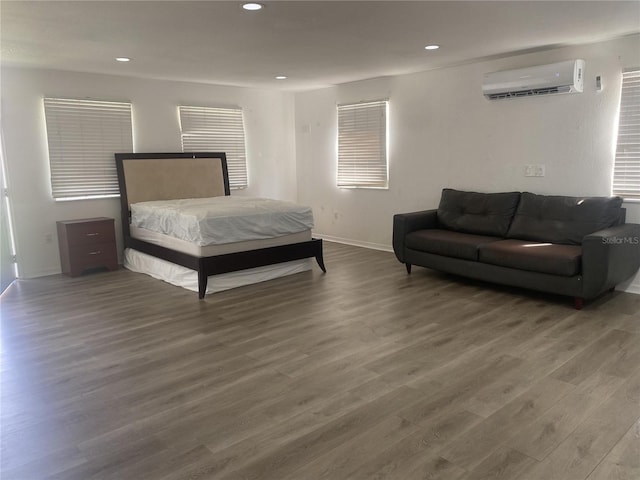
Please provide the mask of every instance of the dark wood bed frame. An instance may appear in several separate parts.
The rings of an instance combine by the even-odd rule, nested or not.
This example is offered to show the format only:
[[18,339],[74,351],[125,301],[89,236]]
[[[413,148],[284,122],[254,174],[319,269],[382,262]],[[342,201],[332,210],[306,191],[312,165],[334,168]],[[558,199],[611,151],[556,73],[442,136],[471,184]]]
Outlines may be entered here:
[[[314,257],[322,271],[326,272],[323,257],[322,239],[318,239],[285,245],[214,256],[200,257],[190,255],[134,238],[130,237],[130,211],[124,162],[140,160],[155,160],[178,161],[182,159],[211,158],[219,159],[222,167],[222,176],[224,183],[224,195],[230,195],[230,191],[226,158],[225,153],[199,152],[187,153],[120,153],[115,156],[120,193],[123,234],[125,248],[131,248],[139,251],[194,270],[198,272],[198,294],[200,299],[204,298],[207,285],[208,276]],[[166,196],[162,199],[171,199]]]

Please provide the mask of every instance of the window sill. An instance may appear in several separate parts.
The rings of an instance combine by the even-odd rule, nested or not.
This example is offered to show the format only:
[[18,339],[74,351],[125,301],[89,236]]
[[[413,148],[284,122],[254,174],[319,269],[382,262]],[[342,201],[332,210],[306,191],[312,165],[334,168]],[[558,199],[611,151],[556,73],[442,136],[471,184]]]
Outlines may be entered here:
[[64,202],[82,200],[95,200],[113,198],[119,198],[121,194],[113,194],[109,195],[102,195],[82,196],[72,197],[54,198],[54,202]]

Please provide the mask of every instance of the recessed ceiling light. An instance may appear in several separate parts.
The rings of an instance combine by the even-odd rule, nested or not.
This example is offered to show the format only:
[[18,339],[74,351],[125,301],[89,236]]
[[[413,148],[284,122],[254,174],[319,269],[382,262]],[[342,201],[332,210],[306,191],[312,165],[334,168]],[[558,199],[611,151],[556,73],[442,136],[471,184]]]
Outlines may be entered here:
[[115,60],[119,62],[129,62],[131,59],[127,57],[117,57]]
[[424,47],[426,48],[424,49],[429,50],[436,50],[440,48],[440,46],[438,45],[428,45]]
[[242,8],[246,10],[253,11],[261,10],[261,9],[265,6],[259,3],[246,3],[242,5]]
[[287,79],[287,76],[280,75],[275,77],[277,80],[282,80]]

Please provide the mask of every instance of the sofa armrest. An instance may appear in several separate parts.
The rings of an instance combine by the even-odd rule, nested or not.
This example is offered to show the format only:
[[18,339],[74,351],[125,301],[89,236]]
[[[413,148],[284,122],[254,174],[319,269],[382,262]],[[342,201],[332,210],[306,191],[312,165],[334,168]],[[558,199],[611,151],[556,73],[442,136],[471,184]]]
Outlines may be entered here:
[[640,224],[632,224],[628,223],[596,232],[584,237],[582,245],[583,298],[592,298],[606,290],[613,288],[619,283],[631,277],[640,267]]
[[423,211],[399,214],[394,215],[393,220],[393,248],[396,256],[400,262],[404,263],[405,238],[408,233],[418,230],[433,228],[437,227],[437,209]]

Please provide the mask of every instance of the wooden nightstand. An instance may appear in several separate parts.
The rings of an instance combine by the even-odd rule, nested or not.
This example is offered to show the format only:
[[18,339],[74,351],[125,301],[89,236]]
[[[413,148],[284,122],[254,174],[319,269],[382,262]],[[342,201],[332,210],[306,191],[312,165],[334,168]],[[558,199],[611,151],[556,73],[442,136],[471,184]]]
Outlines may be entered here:
[[114,219],[103,217],[96,218],[62,221],[57,221],[57,228],[62,272],[72,277],[81,275],[84,271],[100,267],[105,267],[110,270],[117,270],[118,266],[114,224]]

